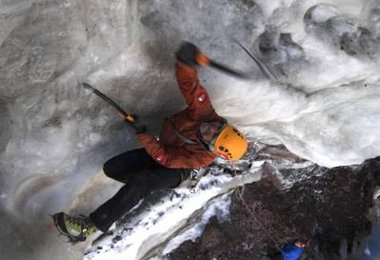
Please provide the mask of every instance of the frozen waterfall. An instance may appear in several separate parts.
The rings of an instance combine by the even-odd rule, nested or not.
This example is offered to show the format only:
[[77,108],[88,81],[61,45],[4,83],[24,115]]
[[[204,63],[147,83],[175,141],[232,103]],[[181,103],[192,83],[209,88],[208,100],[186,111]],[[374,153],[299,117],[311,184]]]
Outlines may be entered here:
[[[69,246],[48,229],[50,213],[72,210],[86,215],[117,191],[119,184],[106,179],[101,172],[102,164],[113,155],[138,147],[132,130],[121,121],[110,107],[83,89],[80,83],[86,81],[116,100],[126,111],[140,115],[139,119],[147,123],[150,132],[158,133],[163,118],[183,108],[184,102],[178,90],[174,77],[174,51],[184,39],[193,42],[205,53],[216,60],[242,71],[251,72],[254,79],[246,81],[237,79],[208,68],[200,68],[200,78],[210,95],[217,112],[242,129],[252,141],[273,144],[283,144],[294,154],[323,166],[330,167],[357,164],[380,154],[380,0],[276,0],[272,1],[226,0],[205,1],[133,0],[84,1],[62,0],[1,0],[0,5],[0,136],[1,192],[0,196],[1,254],[4,259],[58,260],[82,259],[86,245]],[[257,66],[237,44],[236,39],[262,59],[279,80],[273,81],[266,79]],[[220,202],[209,203],[211,208],[225,207],[228,198],[221,196]],[[215,198],[215,194],[203,198]]]

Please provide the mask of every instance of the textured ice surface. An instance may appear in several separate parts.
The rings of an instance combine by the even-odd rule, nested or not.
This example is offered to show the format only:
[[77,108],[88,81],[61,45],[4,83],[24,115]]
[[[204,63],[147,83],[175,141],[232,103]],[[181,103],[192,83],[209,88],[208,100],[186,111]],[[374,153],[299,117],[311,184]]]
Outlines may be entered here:
[[[273,143],[282,143],[297,155],[326,166],[357,164],[366,159],[380,154],[379,50],[380,24],[379,0],[282,1],[219,0],[213,1],[112,0],[100,1],[46,0],[2,0],[0,4],[0,135],[1,192],[0,199],[2,216],[1,223],[6,226],[0,236],[2,247],[7,249],[3,257],[9,259],[22,259],[27,255],[29,259],[80,259],[83,251],[81,247],[68,247],[52,233],[48,233],[49,214],[60,210],[91,211],[91,207],[107,199],[116,189],[115,183],[94,180],[104,161],[115,154],[138,147],[132,131],[121,121],[110,107],[83,89],[78,82],[87,81],[115,99],[128,111],[139,114],[151,132],[157,133],[162,119],[185,105],[176,86],[173,73],[173,52],[182,40],[190,40],[199,46],[204,52],[217,60],[244,71],[251,71],[256,80],[241,81],[209,69],[201,69],[200,78],[209,91],[217,111],[239,127],[254,140]],[[256,66],[234,41],[236,39],[259,55],[277,76],[280,82],[271,82],[264,78]],[[83,201],[77,201],[78,194],[82,194]]]
[[[173,192],[168,192],[152,205],[152,202],[145,204],[145,211],[133,212],[128,215],[125,223],[121,222],[112,235],[107,236],[96,243],[86,251],[85,259],[147,259],[152,256],[157,255],[163,255],[176,248],[179,244],[187,239],[193,239],[200,235],[209,218],[214,215],[218,215],[222,218],[228,211],[229,203],[229,196],[223,195],[235,187],[251,182],[260,180],[262,172],[260,167],[252,167],[248,173],[233,178],[227,174],[212,175],[211,173],[201,179],[196,188],[191,190],[186,187],[177,189]],[[176,237],[177,235],[183,233],[183,236]],[[172,244],[167,242],[172,240]]]

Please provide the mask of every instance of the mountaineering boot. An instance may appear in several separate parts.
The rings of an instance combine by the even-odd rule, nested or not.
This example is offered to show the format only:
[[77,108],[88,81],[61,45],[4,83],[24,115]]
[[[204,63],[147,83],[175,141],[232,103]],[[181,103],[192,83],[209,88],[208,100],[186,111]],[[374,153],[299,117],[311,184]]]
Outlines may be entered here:
[[60,212],[53,215],[54,224],[60,234],[62,234],[68,237],[72,243],[86,240],[86,237],[92,234],[96,231],[96,227],[88,217],[80,217],[82,216],[76,217],[70,216],[62,212]]

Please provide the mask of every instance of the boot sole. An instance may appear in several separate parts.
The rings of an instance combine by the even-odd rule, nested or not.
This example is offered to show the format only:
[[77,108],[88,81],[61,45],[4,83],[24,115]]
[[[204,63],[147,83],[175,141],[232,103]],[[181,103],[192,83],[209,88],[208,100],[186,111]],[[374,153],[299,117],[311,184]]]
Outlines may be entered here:
[[54,222],[54,226],[57,228],[58,232],[62,234],[70,237],[70,235],[67,229],[66,230],[64,215],[65,217],[65,213],[64,212],[60,212],[53,215],[52,216]]
[[69,233],[66,227],[65,222],[65,213],[63,212],[58,212],[60,213],[56,213],[50,217],[54,218],[53,219],[55,228],[56,228],[59,234],[66,236],[69,240],[70,243],[74,244],[78,242],[85,241],[87,237],[83,236],[74,236]]

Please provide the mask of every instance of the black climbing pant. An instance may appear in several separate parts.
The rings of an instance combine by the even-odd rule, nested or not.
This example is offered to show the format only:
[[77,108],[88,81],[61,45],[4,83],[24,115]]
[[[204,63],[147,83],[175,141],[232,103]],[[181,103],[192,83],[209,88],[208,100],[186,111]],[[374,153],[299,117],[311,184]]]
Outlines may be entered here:
[[106,162],[103,167],[105,174],[109,177],[125,184],[114,196],[103,204],[90,214],[90,218],[99,230],[106,232],[114,222],[120,218],[137,204],[144,197],[154,190],[161,189],[174,188],[178,186],[184,178],[188,176],[190,172],[188,169],[173,169],[167,168],[159,164],[143,149],[137,149],[117,155]]

